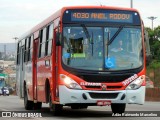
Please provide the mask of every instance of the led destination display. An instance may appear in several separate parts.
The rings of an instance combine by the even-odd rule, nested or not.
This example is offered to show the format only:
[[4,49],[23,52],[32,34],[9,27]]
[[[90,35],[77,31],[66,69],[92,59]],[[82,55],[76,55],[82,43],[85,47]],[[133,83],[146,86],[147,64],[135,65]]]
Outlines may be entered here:
[[71,15],[71,20],[74,21],[99,21],[114,22],[123,22],[132,23],[133,21],[133,19],[132,14],[115,13],[94,13],[84,12],[86,13],[82,12],[72,12]]
[[98,23],[113,23],[122,24],[127,23],[125,24],[139,25],[141,24],[140,19],[140,17],[138,13],[133,11],[121,10],[113,10],[97,9],[88,9],[80,10],[82,9],[79,9],[75,10],[66,10],[63,15],[63,23],[74,23],[72,22],[81,23],[95,23],[93,22]]

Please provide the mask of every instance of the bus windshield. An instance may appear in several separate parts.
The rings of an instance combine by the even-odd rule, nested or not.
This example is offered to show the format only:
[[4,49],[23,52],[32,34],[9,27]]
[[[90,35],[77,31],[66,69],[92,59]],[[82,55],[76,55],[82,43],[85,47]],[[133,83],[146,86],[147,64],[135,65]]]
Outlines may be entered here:
[[143,61],[142,56],[143,58],[142,46],[141,31],[140,27],[123,26],[123,27],[119,26],[109,27],[111,26],[105,27],[87,27],[82,25],[78,25],[76,26],[65,26],[63,29],[63,40],[62,59],[63,63],[68,66],[76,69],[91,70],[97,70],[101,71],[108,70],[125,70],[137,68],[141,66]]

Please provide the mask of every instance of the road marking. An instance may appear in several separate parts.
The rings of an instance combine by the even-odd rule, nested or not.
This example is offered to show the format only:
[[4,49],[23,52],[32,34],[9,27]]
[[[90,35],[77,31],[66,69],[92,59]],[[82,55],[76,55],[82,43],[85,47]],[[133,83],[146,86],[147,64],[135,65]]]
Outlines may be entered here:
[[9,111],[11,110],[1,108],[0,110],[3,111]]

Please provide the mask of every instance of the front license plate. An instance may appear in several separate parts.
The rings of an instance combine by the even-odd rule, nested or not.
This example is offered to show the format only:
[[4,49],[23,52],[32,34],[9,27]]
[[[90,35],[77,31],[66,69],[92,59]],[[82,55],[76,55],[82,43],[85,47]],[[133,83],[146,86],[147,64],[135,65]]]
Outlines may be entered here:
[[107,100],[102,101],[104,100],[101,100],[97,101],[97,106],[104,106],[109,105],[107,106],[111,105],[111,101],[105,101]]

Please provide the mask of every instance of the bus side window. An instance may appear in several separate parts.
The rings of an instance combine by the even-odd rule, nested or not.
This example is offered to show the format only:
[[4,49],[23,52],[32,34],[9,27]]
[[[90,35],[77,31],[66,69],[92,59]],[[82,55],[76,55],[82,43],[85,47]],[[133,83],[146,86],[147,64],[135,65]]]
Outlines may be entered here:
[[32,48],[33,36],[30,36],[29,39],[28,52],[28,61],[31,61],[32,59]]
[[41,57],[44,57],[45,55],[45,49],[46,37],[46,28],[44,28],[43,31],[43,37],[42,42],[41,53]]
[[41,56],[41,52],[42,42],[43,34],[43,30],[40,30],[40,34],[39,38],[40,36],[39,47],[39,53],[38,57],[40,58]]
[[25,45],[24,58],[24,62],[27,62],[28,56],[27,57],[28,51],[28,43],[29,39],[27,37],[25,40]]
[[17,62],[16,62],[18,66],[20,63],[20,43],[18,43],[17,46]]
[[53,34],[53,24],[52,24],[48,26],[47,25],[46,39],[45,53],[45,55],[51,55],[52,44]]

